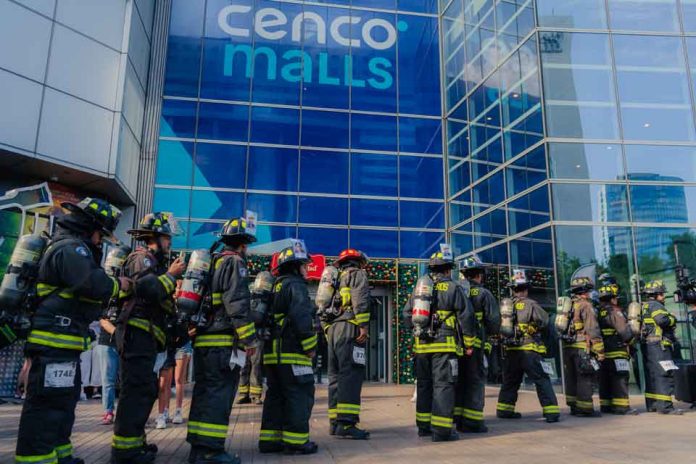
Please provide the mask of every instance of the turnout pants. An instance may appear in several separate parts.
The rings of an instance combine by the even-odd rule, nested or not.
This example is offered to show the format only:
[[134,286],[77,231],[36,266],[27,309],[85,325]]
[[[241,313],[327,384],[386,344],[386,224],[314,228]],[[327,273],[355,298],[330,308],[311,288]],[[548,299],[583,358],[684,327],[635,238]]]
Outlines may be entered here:
[[571,412],[576,411],[580,413],[594,413],[593,397],[593,384],[596,378],[596,374],[584,372],[581,368],[581,356],[584,350],[579,348],[564,348],[563,353],[564,367],[566,386],[566,403],[571,408]]
[[229,363],[233,353],[233,347],[199,347],[194,349],[194,375],[195,381],[189,418],[187,440],[194,447],[206,448],[211,451],[224,451],[230,415],[239,380],[240,370],[238,365],[232,370]]
[[541,364],[543,357],[535,351],[507,350],[503,363],[503,381],[499,395],[497,407],[497,411],[501,413],[514,413],[520,387],[525,374],[535,384],[537,395],[545,417],[560,417],[560,409],[549,376],[545,373]]
[[458,356],[454,353],[433,353],[429,354],[415,354],[415,371],[417,384],[416,422],[419,429],[426,430],[432,430],[435,434],[448,437],[452,432],[455,401],[455,389],[458,376],[459,363]]
[[[623,371],[617,370],[616,359],[605,359],[601,364],[599,376],[599,391],[601,411],[620,414],[624,414],[628,411],[630,406],[629,395],[629,370]],[[620,359],[630,364],[630,359]]]
[[26,398],[22,410],[16,447],[16,459],[18,463],[56,464],[59,459],[71,457],[73,451],[70,438],[75,418],[75,408],[80,396],[81,380],[79,351],[50,348],[41,353],[31,356],[31,368],[29,372]]
[[157,355],[157,344],[153,337],[150,333],[135,327],[127,327],[124,339],[124,345],[120,354],[120,382],[121,388],[114,426],[114,434],[112,440],[112,455],[120,459],[125,459],[141,454],[145,445],[145,425],[158,395],[157,374],[153,371]]
[[458,383],[456,389],[456,394],[455,417],[458,424],[465,429],[478,429],[484,426],[484,421],[485,387],[487,376],[487,369],[484,362],[484,351],[480,348],[474,348],[473,354],[470,356],[463,355],[460,359]]
[[247,356],[245,367],[241,371],[241,376],[239,384],[239,394],[245,396],[255,398],[261,398],[263,391],[262,359],[263,355],[263,347],[261,344],[252,356]]
[[309,373],[299,372],[296,376],[291,365],[265,365],[265,373],[268,387],[263,407],[261,430],[259,439],[260,443],[272,443],[283,444],[287,446],[298,446],[303,445],[309,441],[309,422],[314,403],[314,376],[310,369]]
[[646,408],[650,411],[662,412],[674,409],[672,401],[672,397],[674,393],[674,370],[665,370],[660,362],[665,362],[673,361],[672,352],[669,346],[663,350],[661,344],[656,343],[652,344],[643,344],[641,348],[644,358],[646,386],[645,391]]
[[361,395],[362,385],[365,375],[365,366],[354,362],[353,352],[355,345],[355,339],[360,331],[357,326],[348,322],[340,321],[331,325],[328,331],[328,370],[329,418],[332,423],[337,422],[345,424],[358,424],[361,407]]

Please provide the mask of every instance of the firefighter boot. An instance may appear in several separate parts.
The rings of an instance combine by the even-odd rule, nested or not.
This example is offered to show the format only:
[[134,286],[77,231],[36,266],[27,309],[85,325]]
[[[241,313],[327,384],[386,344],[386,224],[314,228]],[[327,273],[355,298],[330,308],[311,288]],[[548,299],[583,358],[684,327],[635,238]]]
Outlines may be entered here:
[[240,458],[236,456],[231,456],[223,451],[201,451],[197,454],[195,464],[241,464]]
[[301,454],[304,455],[314,454],[318,451],[318,447],[316,443],[310,441],[306,443],[301,445],[286,444],[283,452],[287,455]]
[[441,442],[458,441],[460,437],[458,433],[457,433],[453,431],[449,435],[445,435],[433,434],[432,438],[432,442]]
[[70,456],[66,457],[65,457],[58,460],[58,464],[85,464],[85,462],[83,459]]
[[356,440],[366,440],[370,438],[370,433],[365,430],[359,428],[354,424],[344,424],[338,423],[336,431],[336,435],[340,437],[349,438]]
[[284,445],[280,442],[259,442],[259,451],[261,454],[265,454],[280,453],[284,451]]

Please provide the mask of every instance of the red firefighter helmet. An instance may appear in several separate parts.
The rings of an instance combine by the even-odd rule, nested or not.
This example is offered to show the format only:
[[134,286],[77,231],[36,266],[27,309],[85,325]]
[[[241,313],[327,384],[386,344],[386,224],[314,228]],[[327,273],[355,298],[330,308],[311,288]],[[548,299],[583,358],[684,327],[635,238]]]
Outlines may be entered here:
[[339,256],[337,260],[334,262],[334,266],[339,266],[344,263],[350,261],[356,261],[362,264],[366,264],[370,259],[362,252],[358,250],[350,248],[342,251]]

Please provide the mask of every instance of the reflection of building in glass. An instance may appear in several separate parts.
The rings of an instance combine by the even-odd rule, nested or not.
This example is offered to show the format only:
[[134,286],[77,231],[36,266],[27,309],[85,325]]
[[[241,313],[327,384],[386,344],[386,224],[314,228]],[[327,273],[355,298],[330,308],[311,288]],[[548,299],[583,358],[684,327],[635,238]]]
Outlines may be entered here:
[[[688,211],[684,187],[677,185],[658,185],[645,188],[636,185],[631,189],[632,219],[634,223],[682,224],[688,222]],[[684,234],[684,228],[638,228],[634,231],[636,244],[642,255],[666,259],[670,253],[669,246],[673,237]],[[600,195],[601,216],[603,222],[621,222],[627,208],[626,185],[616,184],[603,185]],[[604,228],[603,233],[603,248],[605,260],[616,254],[618,250],[632,249],[631,236],[622,228]],[[683,179],[676,177],[669,177],[646,173],[631,173],[627,176],[629,181],[682,183]],[[625,181],[627,177],[623,176],[620,180]]]

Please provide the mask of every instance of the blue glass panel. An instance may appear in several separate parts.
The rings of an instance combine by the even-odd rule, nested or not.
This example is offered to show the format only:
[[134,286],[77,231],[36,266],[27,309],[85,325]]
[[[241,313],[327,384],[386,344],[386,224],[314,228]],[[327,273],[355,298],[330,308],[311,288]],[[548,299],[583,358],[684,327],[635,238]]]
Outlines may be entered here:
[[222,223],[189,222],[188,241],[187,249],[200,249],[202,248],[209,249],[213,243],[218,239],[217,235],[222,228]]
[[192,176],[193,143],[173,141],[160,141],[158,150],[156,178],[156,183],[161,184],[190,185]]
[[348,199],[344,198],[318,197],[308,197],[300,196],[299,222],[307,224],[320,224],[343,225],[348,223]]
[[[300,44],[292,41],[292,35],[289,31],[281,38],[266,38],[257,32],[254,36],[254,54],[255,52],[252,92],[253,101],[258,102],[298,105],[302,79],[311,80],[313,65],[310,58],[303,53]],[[269,14],[264,20],[269,24],[273,21],[277,21],[276,16],[289,18],[288,24],[302,14],[303,6],[290,3],[261,0],[257,0],[256,5],[256,12],[260,11],[264,8],[272,8],[280,13]],[[283,28],[265,27],[265,36],[279,35],[283,32],[292,30],[289,25]],[[308,21],[304,22],[305,37],[309,36],[308,27],[314,23]],[[256,29],[260,27],[260,20],[257,12]]]
[[486,205],[494,205],[502,202],[505,198],[503,174],[502,172],[498,172],[491,177],[472,188],[473,202]]
[[605,0],[565,0],[561,2],[557,0],[537,0],[537,10],[540,25],[546,27],[555,27],[585,29],[607,29],[607,17],[605,7]]
[[191,211],[191,217],[197,219],[212,219],[225,220],[234,217],[238,217],[244,214],[243,204],[244,198],[243,193],[224,192],[203,190],[194,190],[192,194]]
[[335,148],[349,148],[349,114],[320,111],[304,110],[302,112],[302,136],[301,140],[303,146]]
[[334,256],[338,255],[340,251],[348,247],[348,229],[339,229],[317,228],[299,227],[298,237],[304,240],[309,252],[313,254],[321,254]]
[[450,165],[449,180],[449,194],[453,195],[467,187],[471,184],[471,176],[469,163],[456,159],[449,158]]
[[401,113],[436,115],[441,115],[440,86],[440,67],[438,23],[437,18],[422,17],[405,15],[397,15],[401,31],[399,35],[399,109]]
[[427,259],[434,253],[439,250],[439,245],[444,242],[444,234],[435,232],[415,232],[405,231],[400,233],[400,258]]
[[473,249],[473,238],[471,235],[467,234],[452,233],[451,238],[452,245],[455,256],[465,254],[471,252]]
[[293,226],[279,226],[257,225],[257,232],[256,236],[257,240],[257,244],[261,244],[268,243],[289,238],[297,238],[297,229]]
[[195,134],[196,102],[173,100],[165,99],[163,102],[161,120],[160,135],[166,137],[172,137],[193,138]]
[[546,160],[544,147],[540,146],[511,165],[506,171],[508,197],[517,194],[547,179],[546,168]]
[[247,147],[235,145],[197,143],[196,150],[194,180],[194,185],[205,187],[238,188],[244,188],[245,184],[246,168],[246,157]]
[[626,184],[601,185],[593,184],[589,185],[577,184],[554,184],[552,188],[554,219],[558,220],[581,221],[612,222],[628,221],[628,200],[626,194]]
[[246,209],[257,212],[259,219],[265,222],[282,222],[297,223],[297,197],[294,195],[277,195],[249,193],[247,197],[247,204]]
[[[312,78],[309,82],[306,78],[302,83],[303,88],[302,103],[304,107],[311,106],[315,107],[348,109],[350,85],[346,80],[345,65],[346,61],[350,56],[350,47],[348,42],[338,43],[333,34],[327,32],[325,40],[318,40],[319,27],[312,20],[306,20],[305,25],[305,33],[307,37],[303,44],[303,51],[306,59],[313,64]],[[348,15],[348,10],[336,8],[305,5],[304,9],[306,13],[317,14],[326,21],[326,25],[333,24],[338,17]],[[347,36],[351,36],[347,25],[340,27],[338,33]]]
[[399,139],[400,151],[407,152],[438,154],[442,154],[442,124],[441,120],[424,119],[401,117],[399,119]]
[[248,106],[205,103],[200,104],[198,127],[198,138],[203,139],[247,142],[248,137],[248,124],[249,110]]
[[678,18],[676,0],[609,0],[609,15],[611,19],[611,28],[615,30],[621,29],[628,30],[653,31],[675,31],[679,30],[679,22]]
[[297,191],[298,173],[299,154],[297,149],[292,149],[257,147],[250,147],[249,152],[249,164],[247,188],[258,190],[291,191]]
[[351,83],[351,109],[396,113],[397,109],[396,60],[396,39],[397,31],[395,14],[391,14],[363,11],[357,12],[353,11],[352,15],[361,17],[362,22],[351,27],[351,36],[362,43],[359,47],[355,46],[351,48],[351,55],[346,63],[346,70],[347,78]]
[[[355,7],[383,8],[392,10],[396,9],[396,0],[350,0],[351,5]],[[331,3],[339,3],[337,2],[331,1]]]
[[[242,101],[249,101],[250,91],[249,67],[253,59],[250,43],[245,44],[242,38],[242,43],[238,43],[239,38],[235,38],[235,43],[231,43],[228,38],[205,38],[204,43],[204,55],[201,82],[201,98]],[[195,71],[198,72],[198,65]]]
[[422,13],[436,14],[438,11],[437,0],[398,0],[398,9],[402,11],[410,11]]
[[299,145],[299,110],[281,108],[253,107],[251,115],[251,142],[269,143],[289,145]]
[[174,189],[154,188],[153,211],[162,211],[171,212],[176,218],[189,218],[189,212],[191,191],[186,189]]
[[359,249],[372,258],[396,258],[398,255],[398,233],[395,231],[371,230],[361,230],[351,229],[350,234],[350,247]]
[[403,227],[409,227],[435,229],[439,229],[444,228],[444,203],[416,202],[400,201],[400,225]]
[[351,225],[372,226],[395,227],[398,225],[398,210],[396,201],[359,199],[351,198],[350,214],[350,218]]
[[484,216],[474,220],[473,228],[476,234],[487,234],[501,236],[507,235],[507,229],[505,208],[501,208],[492,211]]
[[386,151],[397,151],[397,122],[395,117],[371,115],[352,113],[351,116],[352,148],[356,149]]
[[400,169],[399,173],[400,177],[400,197],[428,198],[443,198],[444,194],[443,183],[443,160],[439,158],[432,158],[409,156],[399,156]]
[[507,265],[508,263],[508,254],[507,245],[503,244],[478,253],[480,259],[485,263]]
[[[661,185],[652,186],[646,185],[633,185],[630,190],[633,219],[636,222],[679,223],[693,222],[690,214],[696,204],[696,190],[692,187]],[[647,175],[630,176],[632,180],[649,180],[649,177],[659,177]]]
[[198,93],[198,85],[201,49],[201,38],[203,31],[203,19],[205,0],[175,0],[172,5],[167,54],[167,62],[165,79],[164,94],[169,95],[195,97]]
[[349,170],[349,154],[345,153],[318,152],[302,150],[301,156],[300,192],[348,194]]
[[392,196],[396,197],[398,195],[397,182],[397,157],[388,155],[358,154],[352,154],[351,177],[351,193],[357,195],[369,195]]
[[[207,5],[205,29],[204,53],[201,88],[201,96],[207,98],[226,99],[240,101],[249,101],[250,83],[254,58],[251,47],[253,38],[253,32],[245,35],[242,31],[252,31],[253,13],[231,12],[226,16],[220,16],[221,11],[233,3],[229,0],[208,0]],[[221,29],[221,23],[230,28],[237,28],[239,33],[233,35]],[[254,2],[244,2],[250,5]]]

